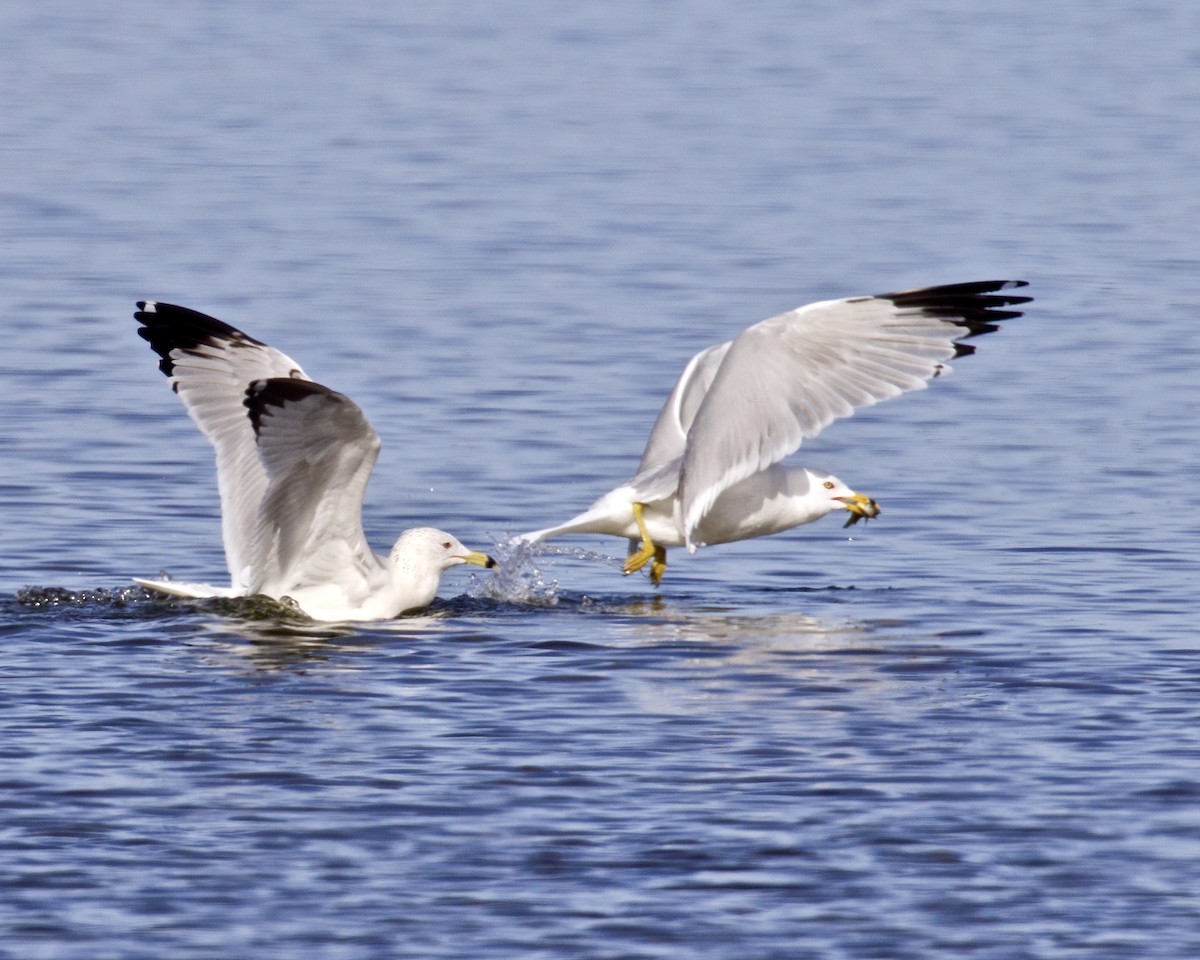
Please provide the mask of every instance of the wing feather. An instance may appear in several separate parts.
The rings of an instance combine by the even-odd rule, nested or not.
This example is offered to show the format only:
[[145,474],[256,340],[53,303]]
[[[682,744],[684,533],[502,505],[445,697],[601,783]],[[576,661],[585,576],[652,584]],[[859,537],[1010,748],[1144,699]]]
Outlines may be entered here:
[[359,407],[349,398],[314,382],[285,378],[254,381],[245,392],[245,405],[268,481],[254,530],[250,591],[276,595],[307,584],[317,584],[345,576],[345,570],[358,569],[366,579],[378,564],[363,533],[361,513],[366,487],[380,449],[380,440]]
[[[856,410],[925,386],[945,369],[948,360],[974,351],[963,339],[996,330],[998,321],[1020,316],[1022,312],[1006,308],[1028,302],[1033,298],[997,292],[1025,286],[1024,281],[985,281],[814,303],[750,326],[730,343],[711,349],[721,351],[716,371],[703,369],[708,381],[687,372],[675,389],[696,407],[690,424],[677,414],[661,430],[673,442],[679,429],[686,434],[680,481],[681,515],[689,547],[692,533],[723,490],[791,454],[836,419],[850,416]],[[701,352],[688,367],[690,371],[705,354]],[[659,420],[672,408],[670,399]],[[697,391],[704,393],[695,405]]]
[[647,442],[638,470],[639,474],[682,456],[686,446],[688,431],[730,345],[731,341],[701,350],[690,360],[658,415]]
[[266,491],[266,477],[243,402],[251,381],[275,376],[308,379],[294,359],[215,318],[184,307],[143,299],[132,317],[142,324],[137,332],[158,353],[158,367],[167,377],[191,418],[216,450],[217,486],[221,493],[221,533],[233,588],[245,587],[251,551],[250,538],[260,501]]
[[188,308],[161,302],[141,301],[134,316],[141,325],[138,331],[160,357],[159,365],[195,423],[215,448],[218,485],[221,499],[223,540],[233,588],[246,587],[252,550],[251,539],[261,501],[268,487],[267,475],[260,460],[253,431],[244,405],[245,391],[251,382],[267,378],[291,378],[309,380],[299,365],[285,354],[214,318]]

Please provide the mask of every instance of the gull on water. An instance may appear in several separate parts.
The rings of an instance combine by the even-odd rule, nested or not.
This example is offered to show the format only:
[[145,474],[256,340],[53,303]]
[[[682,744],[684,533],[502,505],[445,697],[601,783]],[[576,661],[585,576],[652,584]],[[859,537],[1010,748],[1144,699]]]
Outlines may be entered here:
[[780,462],[834,421],[859,409],[925,386],[929,380],[948,370],[947,360],[975,352],[965,339],[997,330],[996,322],[1022,316],[1014,307],[1033,298],[1002,292],[1027,286],[1024,281],[983,281],[816,302],[756,323],[731,340],[702,350],[689,361],[654,423],[636,475],[563,524],[520,535],[519,540],[535,542],[570,534],[605,534],[629,539],[626,575],[650,564],[649,578],[658,586],[666,569],[666,547],[686,546],[690,553],[702,546],[766,536],[817,520],[835,510],[849,510],[847,526],[879,515],[878,503],[830,474],[804,466],[783,466]]
[[434,599],[443,571],[460,563],[494,567],[492,558],[463,546],[454,536],[430,527],[405,530],[387,555],[373,553],[364,536],[361,513],[366,486],[380,449],[380,440],[359,407],[347,397],[311,380],[293,359],[217,319],[183,307],[151,301],[138,303],[139,333],[160,357],[159,366],[193,420],[215,448],[224,545],[231,581],[230,587],[141,579],[134,581],[156,592],[185,597],[235,597],[263,595],[279,600],[289,599],[304,613],[316,620],[377,620],[424,608]]

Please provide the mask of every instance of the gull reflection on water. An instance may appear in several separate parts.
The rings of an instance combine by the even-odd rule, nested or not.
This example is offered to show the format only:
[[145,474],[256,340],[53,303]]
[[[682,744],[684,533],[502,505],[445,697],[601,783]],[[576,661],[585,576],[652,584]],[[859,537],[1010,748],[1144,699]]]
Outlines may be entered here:
[[[660,714],[704,714],[727,707],[753,705],[790,723],[819,702],[824,709],[856,711],[866,704],[900,703],[907,699],[912,687],[895,665],[927,657],[941,662],[946,656],[945,645],[934,638],[907,637],[897,622],[873,622],[845,616],[822,617],[794,610],[759,611],[742,606],[693,605],[686,599],[654,599],[630,602],[596,603],[596,609],[608,622],[607,641],[626,650],[631,668],[623,673],[622,687],[639,710]],[[912,707],[900,705],[901,714]]]
[[208,639],[216,641],[221,650],[260,670],[284,670],[321,662],[323,668],[347,671],[366,669],[369,664],[355,655],[376,653],[382,645],[407,641],[424,641],[462,629],[456,618],[449,610],[368,623],[315,621],[268,598],[257,597],[238,600],[205,601],[207,608],[218,616],[207,617],[194,624]]

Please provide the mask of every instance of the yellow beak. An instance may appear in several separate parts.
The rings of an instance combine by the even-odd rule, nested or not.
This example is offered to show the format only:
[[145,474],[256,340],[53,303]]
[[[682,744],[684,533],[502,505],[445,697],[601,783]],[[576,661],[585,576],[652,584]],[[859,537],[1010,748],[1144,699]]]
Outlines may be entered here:
[[494,558],[481,552],[473,551],[465,555],[459,557],[465,563],[475,565],[486,568],[492,568],[496,566],[496,562]]
[[837,498],[852,515],[843,526],[849,527],[861,520],[867,520],[877,517],[881,511],[877,502],[865,494],[856,493],[851,496]]

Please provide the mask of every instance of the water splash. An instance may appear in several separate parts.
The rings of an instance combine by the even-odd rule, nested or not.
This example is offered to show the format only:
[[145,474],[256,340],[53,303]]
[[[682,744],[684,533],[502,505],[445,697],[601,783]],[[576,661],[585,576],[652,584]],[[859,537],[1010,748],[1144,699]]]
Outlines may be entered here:
[[512,537],[508,538],[493,538],[491,553],[498,562],[491,574],[471,573],[467,596],[503,602],[550,606],[557,605],[561,598],[558,581],[547,577],[536,561],[540,556],[567,557],[574,559],[600,563],[621,570],[624,560],[608,555],[573,547],[565,547],[544,543],[532,543]]
[[146,600],[149,596],[143,588],[136,586],[129,586],[112,589],[103,588],[85,589],[72,589],[60,587],[47,587],[30,586],[19,589],[14,596],[18,605],[40,609],[95,606],[124,607],[132,603]]
[[492,572],[486,575],[471,573],[467,592],[468,596],[496,601],[546,606],[554,606],[558,601],[559,592],[557,580],[547,579],[535,560],[537,554],[543,552],[541,546],[514,538],[494,539],[491,553],[497,562]]
[[[42,611],[136,611],[153,615],[166,609],[205,610],[245,620],[279,623],[308,623],[310,619],[289,601],[279,601],[263,596],[232,598],[195,598],[166,596],[137,585],[129,585],[111,589],[102,587],[77,589],[52,586],[27,586],[18,590],[13,597],[17,606]],[[168,575],[160,574],[158,580],[170,580]]]

